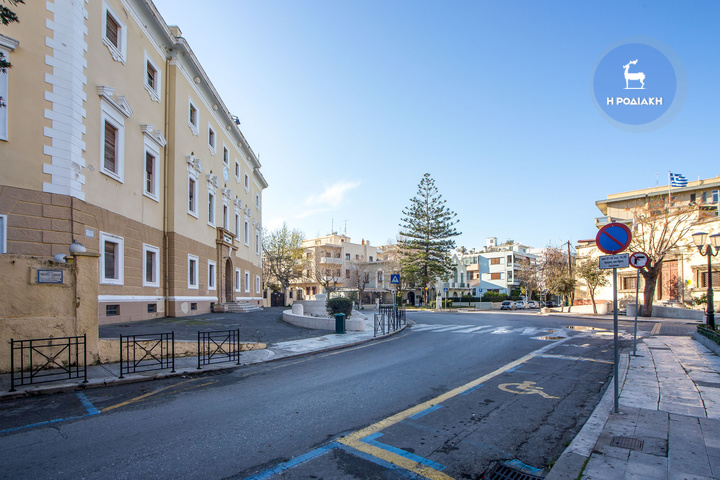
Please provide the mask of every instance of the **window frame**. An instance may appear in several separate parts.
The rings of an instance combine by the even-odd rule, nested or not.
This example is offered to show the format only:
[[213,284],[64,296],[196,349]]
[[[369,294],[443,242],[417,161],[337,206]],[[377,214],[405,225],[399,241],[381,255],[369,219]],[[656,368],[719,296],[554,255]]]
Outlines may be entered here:
[[228,148],[223,141],[223,152],[222,161],[225,166],[229,167],[230,156],[230,152]]
[[217,153],[216,144],[217,146],[217,134],[214,128],[208,123],[208,139],[207,137],[208,148],[214,157]]
[[[116,235],[101,231],[99,235],[100,270],[99,268],[100,278],[99,283],[106,285],[124,285],[124,238]],[[114,267],[116,272],[116,277],[106,277],[105,260],[105,243],[112,243],[117,245],[117,250],[115,253],[115,263]]]
[[[159,149],[150,141],[146,139],[144,142],[144,146],[143,176],[142,182],[143,186],[143,195],[159,203],[159,177],[158,172],[160,153]],[[153,192],[147,191],[147,158],[148,154],[152,155],[154,159],[153,164],[153,176],[152,180],[153,186]]]
[[216,262],[208,259],[208,270],[207,268],[208,276],[208,290],[217,290],[216,280],[217,270]]
[[246,193],[249,193],[249,175],[250,174],[246,173],[244,175],[244,186]]
[[235,178],[237,183],[240,183],[241,169],[240,163],[236,158],[235,163],[235,169],[234,174],[235,172]]
[[259,194],[255,194],[255,202],[256,208],[259,212],[260,208],[260,196]]
[[[124,119],[106,100],[101,99],[101,114],[99,171],[103,174],[121,183],[124,183],[124,174],[125,132]],[[116,172],[110,170],[105,167],[105,147],[106,123],[109,124],[117,130],[117,135],[115,149],[115,162]]]
[[[188,110],[187,114],[188,126],[194,136],[199,136],[199,110],[193,100],[189,96],[188,101]],[[191,114],[194,109],[195,115],[195,121],[194,124],[191,120]]]
[[235,279],[236,283],[234,291],[237,292],[241,292],[242,284],[241,286],[242,274],[242,270],[236,267],[235,272]]
[[[188,174],[187,192],[188,196],[187,201],[187,213],[195,218],[199,218],[198,205],[198,197],[199,183],[198,178],[191,174]],[[191,181],[194,185],[193,192],[192,205],[191,202],[190,195],[191,187]],[[194,206],[194,209],[190,208]]]
[[[0,140],[4,141],[8,141],[9,135],[9,109],[10,107],[8,103],[9,95],[9,81],[10,69],[6,69],[4,73],[0,71],[0,98],[1,96],[6,107],[0,107]],[[0,35],[0,52],[2,52],[6,60],[10,61],[10,53],[14,51],[19,45],[19,41]]]
[[[103,44],[108,48],[114,60],[126,64],[127,44],[127,27],[121,18],[109,4],[107,1],[103,1],[102,10],[102,23],[101,36]],[[108,14],[118,26],[118,35],[117,46],[107,35],[107,22]]]
[[244,277],[245,281],[244,290],[247,294],[248,293],[250,292],[250,272],[246,270],[244,273],[245,273]]
[[[162,74],[160,69],[150,56],[146,50],[144,56],[145,63],[144,76],[144,80],[143,84],[151,99],[153,101],[160,103],[161,97]],[[153,86],[149,85],[148,80],[148,67],[152,67],[155,72]]]
[[260,255],[261,247],[261,241],[260,232],[256,230],[255,237],[255,251],[256,255]]
[[207,200],[208,225],[216,229],[216,197],[215,193],[209,190]]
[[0,215],[0,254],[8,253],[7,250],[7,215]]
[[[188,289],[192,289],[196,290],[199,289],[199,257],[195,255],[188,254],[187,257]],[[193,271],[191,271],[191,264],[194,263],[195,267]],[[191,275],[192,272],[195,275]]]
[[255,279],[256,289],[256,294],[260,294],[261,292],[261,279],[259,275],[256,275]]
[[[142,279],[143,287],[152,287],[159,288],[160,268],[160,251],[159,247],[147,244],[143,244],[142,249],[142,263],[143,267]],[[154,253],[153,268],[153,280],[148,282],[147,279],[147,253]]]
[[244,223],[244,242],[245,246],[250,246],[249,224],[249,220],[245,218]]

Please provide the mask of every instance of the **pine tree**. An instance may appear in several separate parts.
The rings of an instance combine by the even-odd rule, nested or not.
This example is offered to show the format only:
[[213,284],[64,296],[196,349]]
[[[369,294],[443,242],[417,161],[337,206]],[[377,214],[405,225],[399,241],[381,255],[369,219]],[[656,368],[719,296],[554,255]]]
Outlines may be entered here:
[[[401,220],[401,236],[398,244],[402,253],[401,264],[401,270],[406,282],[414,283],[418,287],[425,288],[436,278],[445,278],[451,273],[450,250],[455,247],[455,241],[451,238],[461,234],[453,227],[458,223],[457,214],[446,207],[446,202],[439,193],[434,181],[427,172],[420,181],[416,196],[410,200],[411,204],[402,211],[404,216]],[[424,302],[427,306],[427,297]],[[423,290],[426,295],[428,290]]]
[[[8,25],[15,22],[19,23],[19,19],[14,11],[4,5],[0,5],[0,23],[3,25]],[[0,53],[0,74],[7,73],[7,69],[12,67],[11,63],[6,58],[2,51]],[[9,0],[9,2],[12,6],[16,7],[18,3],[23,4],[25,0]],[[2,96],[0,96],[0,109],[6,106]]]

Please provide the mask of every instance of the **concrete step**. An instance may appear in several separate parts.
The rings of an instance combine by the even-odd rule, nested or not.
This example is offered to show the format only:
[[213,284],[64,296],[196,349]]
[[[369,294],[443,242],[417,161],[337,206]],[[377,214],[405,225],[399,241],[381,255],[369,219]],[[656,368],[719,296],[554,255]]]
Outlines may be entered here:
[[260,307],[254,304],[246,302],[230,302],[228,303],[215,304],[213,311],[216,313],[245,313],[257,311],[261,311],[263,307]]

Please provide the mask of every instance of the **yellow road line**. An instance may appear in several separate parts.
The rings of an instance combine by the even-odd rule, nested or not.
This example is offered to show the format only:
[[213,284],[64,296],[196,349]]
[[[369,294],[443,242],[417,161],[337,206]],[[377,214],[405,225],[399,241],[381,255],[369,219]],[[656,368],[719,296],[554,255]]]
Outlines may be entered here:
[[146,398],[159,393],[166,390],[173,388],[197,379],[189,379],[182,382],[164,387],[152,392],[147,393],[129,400],[102,409],[101,412],[106,412],[120,407],[140,401]]

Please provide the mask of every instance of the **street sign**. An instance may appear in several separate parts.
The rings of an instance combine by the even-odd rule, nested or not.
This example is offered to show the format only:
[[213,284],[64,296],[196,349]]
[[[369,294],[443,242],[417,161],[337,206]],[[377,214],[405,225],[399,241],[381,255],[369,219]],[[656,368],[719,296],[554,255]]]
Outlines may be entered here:
[[643,252],[636,252],[631,254],[629,260],[632,267],[639,269],[645,267],[649,263],[649,259],[648,255]]
[[398,274],[391,274],[390,279],[390,283],[393,284],[399,284],[400,282],[400,275]]
[[609,223],[600,229],[596,236],[596,246],[604,253],[611,255],[617,254],[625,250],[629,245],[632,238],[632,234],[629,228],[625,225],[621,223]]
[[629,266],[629,254],[620,254],[618,255],[607,255],[599,257],[599,268],[602,269],[625,268]]
[[444,292],[448,292],[449,290],[446,286],[444,289]]

